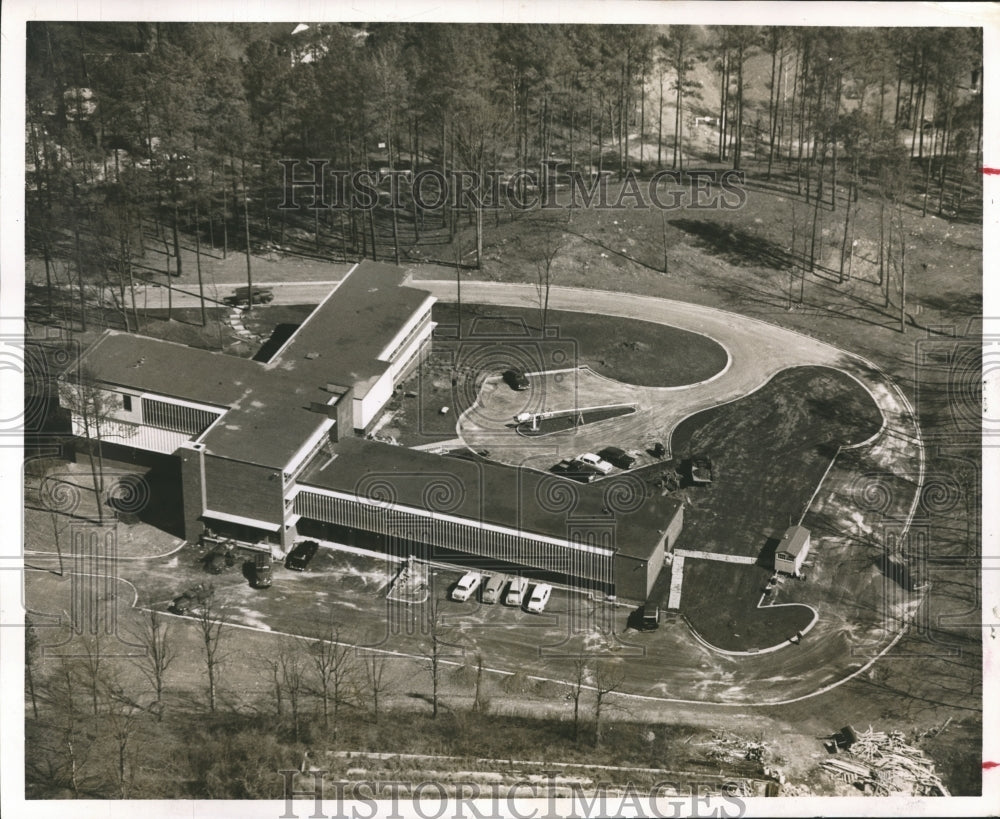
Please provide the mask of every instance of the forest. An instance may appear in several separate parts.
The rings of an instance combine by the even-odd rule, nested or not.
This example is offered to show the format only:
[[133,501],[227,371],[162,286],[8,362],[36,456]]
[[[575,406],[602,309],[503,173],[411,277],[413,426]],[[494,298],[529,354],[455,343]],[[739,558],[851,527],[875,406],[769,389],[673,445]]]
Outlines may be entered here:
[[[184,272],[181,245],[193,245],[199,276],[204,249],[245,253],[252,284],[251,255],[275,251],[340,262],[364,257],[481,266],[490,228],[482,210],[447,201],[426,209],[405,185],[419,171],[496,173],[501,184],[555,185],[560,177],[544,173],[549,165],[588,178],[646,177],[664,169],[747,169],[764,185],[780,173],[815,211],[845,188],[844,244],[859,190],[880,201],[879,277],[906,264],[902,245],[894,253],[893,224],[900,234],[902,203],[940,216],[978,220],[978,167],[983,137],[980,28],[908,29],[582,25],[83,23],[33,22],[27,29],[26,238],[28,253],[44,262],[43,310],[52,309],[54,288],[77,292],[73,322],[85,331],[92,302],[111,303],[122,329],[138,329],[135,290],[148,274],[147,251],[162,252],[167,284]],[[302,194],[294,210],[286,205],[285,168],[298,159],[297,175],[309,177],[310,158],[341,172],[369,171],[375,180],[401,179],[402,195],[381,184],[377,208],[322,208]],[[817,216],[813,214],[807,266],[815,267]],[[468,254],[455,244],[464,225],[469,227]]]

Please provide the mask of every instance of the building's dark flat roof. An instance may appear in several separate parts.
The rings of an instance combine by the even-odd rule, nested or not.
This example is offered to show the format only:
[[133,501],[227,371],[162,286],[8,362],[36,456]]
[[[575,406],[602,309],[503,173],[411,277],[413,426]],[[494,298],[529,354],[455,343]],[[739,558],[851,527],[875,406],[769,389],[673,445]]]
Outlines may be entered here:
[[326,403],[333,395],[317,387],[304,385],[280,372],[268,371],[262,363],[153,338],[108,330],[81,356],[80,363],[103,383],[165,396],[229,408],[202,439],[209,453],[278,469],[283,468],[327,417],[308,409],[311,402]]
[[[379,498],[379,487],[389,486],[398,504],[443,512],[451,515],[566,540],[576,519],[615,520],[614,544],[622,554],[642,559],[650,559],[661,536],[681,506],[677,500],[660,495],[638,476],[627,476],[628,486],[641,487],[646,496],[633,511],[610,516],[603,509],[616,506],[614,498],[609,504],[606,495],[617,482],[612,478],[585,485],[531,469],[508,466],[488,461],[445,456],[353,437],[337,442],[335,460],[322,459],[299,479],[300,484]],[[575,496],[577,500],[570,508],[564,499]]]
[[160,394],[186,400],[220,406],[228,406],[259,384],[263,375],[269,375],[261,363],[221,353],[194,348],[178,343],[107,329],[104,334],[80,356],[79,365],[107,384]]
[[208,453],[277,469],[283,468],[316,430],[327,420],[327,416],[309,409],[311,402],[325,403],[333,396],[317,388],[304,386],[293,379],[278,377],[276,373],[268,373],[269,378],[261,380],[250,393],[241,397],[233,406],[202,438]]
[[801,551],[810,535],[809,530],[801,526],[794,526],[787,529],[777,547],[777,552],[781,552],[796,555]]
[[[294,374],[299,379],[322,387],[329,383],[355,387],[355,397],[362,398],[377,378],[390,366],[377,358],[419,307],[430,297],[430,292],[402,285],[407,271],[391,265],[365,261],[360,263],[314,311],[267,366]],[[309,359],[308,354],[319,354]]]
[[326,385],[337,384],[345,390],[356,386],[357,397],[364,397],[370,384],[390,366],[376,358],[430,295],[427,291],[401,286],[407,271],[388,265],[365,262],[358,265],[296,331],[276,358],[267,364],[134,334],[108,330],[82,355],[79,363],[105,384],[231,409],[203,437],[208,453],[281,469],[327,418],[309,409],[310,403],[327,403],[332,397]]

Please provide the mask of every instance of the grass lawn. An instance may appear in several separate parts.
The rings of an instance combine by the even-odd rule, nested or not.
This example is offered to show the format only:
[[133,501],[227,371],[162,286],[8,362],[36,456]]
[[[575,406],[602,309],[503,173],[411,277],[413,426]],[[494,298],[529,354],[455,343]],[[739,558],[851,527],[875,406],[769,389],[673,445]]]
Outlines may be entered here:
[[[593,314],[549,310],[541,355],[545,366],[553,368],[586,365],[598,373],[623,382],[640,386],[669,387],[686,385],[703,381],[719,372],[727,363],[727,352],[715,341],[705,336],[655,323]],[[462,304],[462,337],[468,343],[480,338],[527,337],[540,340],[540,310],[532,308]],[[454,338],[458,317],[457,304],[439,303],[434,306],[433,319],[439,323],[438,336]],[[562,348],[551,339],[568,340],[572,343],[572,361],[546,361],[549,344],[554,351]]]
[[734,564],[709,560],[685,559],[684,582],[681,609],[695,630],[708,642],[721,649],[742,651],[764,648],[780,643],[808,625],[814,615],[806,607],[797,605],[755,608],[772,571],[761,566]]
[[[778,638],[788,637],[811,618],[805,610],[785,610],[780,614],[755,609],[772,564],[768,555],[785,528],[799,519],[838,446],[864,441],[879,429],[882,417],[870,396],[854,380],[832,369],[817,367],[787,369],[750,397],[696,414],[679,425],[672,438],[672,451],[681,458],[700,452],[712,456],[716,479],[710,487],[688,489],[684,529],[676,544],[678,548],[757,557],[764,553],[763,568],[704,561],[686,562],[681,609],[697,631],[715,646],[734,650],[773,644],[775,622],[800,623]],[[728,590],[723,598],[717,594],[720,587]]]
[[[387,405],[395,417],[385,431],[407,446],[454,439],[456,418],[476,401],[482,379],[513,367],[529,372],[587,366],[599,374],[631,385],[667,387],[695,383],[715,375],[727,364],[727,351],[708,337],[649,322],[596,315],[549,310],[547,334],[540,336],[538,309],[462,304],[462,335],[458,336],[458,305],[440,302],[434,306],[433,319],[438,322],[432,352]],[[447,405],[448,413],[439,412]]]

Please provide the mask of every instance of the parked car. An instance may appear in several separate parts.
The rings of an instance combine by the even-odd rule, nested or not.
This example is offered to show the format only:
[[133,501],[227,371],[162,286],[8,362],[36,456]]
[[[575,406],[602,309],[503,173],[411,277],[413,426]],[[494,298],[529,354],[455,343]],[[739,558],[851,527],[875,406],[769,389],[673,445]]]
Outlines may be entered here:
[[169,611],[176,614],[185,614],[191,609],[195,602],[189,595],[185,593],[175,598],[172,602],[169,608]]
[[691,459],[691,479],[694,484],[711,484],[714,478],[714,471],[712,462],[710,458],[706,456],[698,456]]
[[203,560],[206,570],[214,574],[221,574],[225,568],[231,567],[235,562],[234,550],[226,547],[225,545],[221,545],[214,550],[206,554]]
[[552,467],[551,471],[556,474],[560,474],[564,476],[581,482],[588,483],[596,478],[601,476],[602,473],[594,467],[590,465],[582,463],[575,459],[564,460]]
[[477,572],[471,571],[463,575],[458,582],[452,592],[452,599],[460,602],[468,600],[479,586],[483,576]]
[[212,585],[199,584],[190,588],[175,598],[173,600],[168,610],[176,614],[185,614],[206,603],[212,596],[214,591]]
[[498,573],[489,577],[483,588],[481,598],[483,603],[492,604],[496,603],[501,596],[501,592],[506,581],[506,575]]
[[660,618],[659,607],[647,604],[642,607],[640,613],[640,619],[639,630],[644,631],[650,631],[658,629]]
[[541,583],[535,585],[527,604],[527,610],[534,613],[539,613],[543,612],[551,594],[552,588],[550,584]]
[[635,464],[636,459],[623,450],[617,447],[610,446],[604,448],[598,453],[601,458],[622,469],[629,469]]
[[516,577],[511,580],[504,602],[507,606],[521,606],[528,586],[528,579],[521,577]]
[[272,572],[270,556],[265,554],[258,554],[255,558],[250,584],[254,588],[258,589],[269,588],[272,584]]
[[271,302],[274,298],[273,291],[267,288],[255,286],[253,288],[244,286],[235,289],[233,293],[224,299],[225,303],[232,306],[239,306],[253,304],[266,304]]
[[510,388],[517,391],[521,391],[527,389],[530,383],[526,375],[522,370],[516,369],[508,369],[503,374],[503,378]]
[[607,474],[613,469],[612,464],[593,453],[584,453],[578,456],[576,460],[583,464],[587,465],[596,469],[602,474]]
[[285,567],[292,570],[299,571],[304,571],[318,550],[318,543],[310,540],[298,543],[287,556],[285,560]]

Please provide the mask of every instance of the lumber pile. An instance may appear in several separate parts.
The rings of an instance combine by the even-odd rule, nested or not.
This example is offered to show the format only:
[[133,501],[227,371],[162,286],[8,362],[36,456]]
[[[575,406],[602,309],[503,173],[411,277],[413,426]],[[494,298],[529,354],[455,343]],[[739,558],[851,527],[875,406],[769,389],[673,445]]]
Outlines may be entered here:
[[929,760],[922,751],[909,745],[901,731],[882,732],[873,730],[870,725],[868,730],[857,734],[857,739],[846,752],[850,758],[842,756],[827,759],[820,763],[822,767],[841,780],[860,787],[864,793],[877,796],[896,794],[923,796],[949,796],[949,792],[935,772],[933,761]]
[[731,761],[736,760],[746,760],[758,762],[763,762],[767,760],[769,752],[767,744],[760,740],[745,738],[728,731],[714,731],[711,743],[702,743],[713,747],[708,755],[710,759]]

